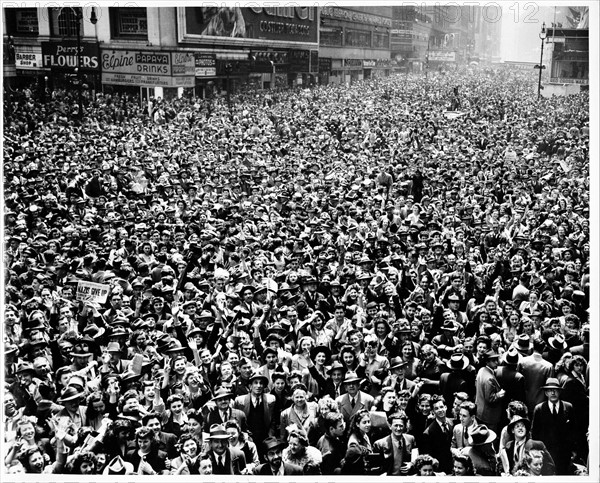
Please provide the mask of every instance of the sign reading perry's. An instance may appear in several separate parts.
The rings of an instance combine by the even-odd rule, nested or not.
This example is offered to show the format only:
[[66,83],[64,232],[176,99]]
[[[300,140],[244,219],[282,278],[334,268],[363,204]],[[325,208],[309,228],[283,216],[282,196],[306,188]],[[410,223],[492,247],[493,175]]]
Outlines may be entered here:
[[[77,45],[75,41],[64,41],[60,42],[42,42],[42,50],[43,66],[59,70],[72,70],[78,66],[77,51]],[[98,43],[90,42],[81,42],[79,49],[79,63],[83,72],[95,72],[99,70],[100,64]]]

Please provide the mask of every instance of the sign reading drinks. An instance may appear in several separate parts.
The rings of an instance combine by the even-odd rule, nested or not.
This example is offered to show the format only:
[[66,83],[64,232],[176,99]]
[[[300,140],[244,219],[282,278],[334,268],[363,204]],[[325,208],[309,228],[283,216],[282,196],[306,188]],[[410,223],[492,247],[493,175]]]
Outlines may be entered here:
[[257,44],[256,40],[291,42],[317,43],[318,28],[316,7],[255,7],[185,7],[185,34],[189,36],[212,37],[221,37],[236,39],[236,43]]
[[78,65],[77,52],[77,45],[76,41],[65,41],[59,42],[42,42],[42,48],[43,66],[47,68],[51,68],[55,70],[66,70],[73,71],[79,64],[82,72],[97,72],[100,66],[99,57],[99,48],[97,43],[89,42],[81,42],[79,54],[80,58]]
[[189,87],[194,85],[194,79],[195,61],[193,53],[183,52],[139,51],[119,51],[107,50],[102,52],[101,60],[102,64],[102,82],[106,84],[150,86],[173,87]]

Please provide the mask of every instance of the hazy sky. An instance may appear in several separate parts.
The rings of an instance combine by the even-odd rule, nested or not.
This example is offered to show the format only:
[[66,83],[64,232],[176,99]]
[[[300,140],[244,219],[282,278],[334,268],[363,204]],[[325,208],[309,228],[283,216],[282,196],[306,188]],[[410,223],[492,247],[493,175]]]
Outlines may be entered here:
[[[503,61],[526,61],[539,63],[541,42],[539,35],[544,21],[549,28],[553,22],[561,23],[566,27],[568,23],[566,17],[570,13],[567,5],[551,6],[540,6],[538,2],[515,3],[503,3],[501,54]],[[546,60],[546,53],[551,50],[544,45],[544,57]],[[572,6],[577,5],[573,2]]]

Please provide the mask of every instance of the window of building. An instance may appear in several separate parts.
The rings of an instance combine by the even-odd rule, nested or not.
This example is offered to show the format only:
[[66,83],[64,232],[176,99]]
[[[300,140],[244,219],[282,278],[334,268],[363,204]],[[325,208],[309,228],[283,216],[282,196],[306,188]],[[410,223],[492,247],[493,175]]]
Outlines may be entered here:
[[346,29],[346,40],[345,45],[348,46],[368,48],[371,47],[371,33],[370,31],[351,29]]
[[148,35],[147,8],[116,8],[110,8],[111,29],[113,38],[147,39]]
[[[76,37],[78,27],[79,25],[79,35],[83,36],[83,26],[82,9],[78,7],[62,7],[60,8],[50,8],[49,12],[51,35],[55,37]],[[78,16],[80,20],[78,23]]]
[[321,28],[320,33],[320,45],[325,46],[343,46],[343,29],[340,27],[329,27],[327,28]]
[[39,32],[37,10],[36,8],[7,8],[5,11],[6,24],[7,34],[15,36],[37,36]]
[[389,33],[381,33],[375,32],[373,35],[373,48],[377,48],[388,49],[390,44],[389,45],[390,40]]

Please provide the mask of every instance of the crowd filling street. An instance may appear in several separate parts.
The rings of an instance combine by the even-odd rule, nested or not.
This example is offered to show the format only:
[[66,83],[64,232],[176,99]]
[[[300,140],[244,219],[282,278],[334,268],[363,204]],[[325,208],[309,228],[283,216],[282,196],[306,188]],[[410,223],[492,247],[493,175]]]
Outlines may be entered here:
[[337,86],[232,93],[229,107],[224,97],[144,100],[114,93],[87,97],[79,114],[76,93],[56,90],[41,97],[33,90],[15,90],[4,96],[4,376],[3,403],[4,473],[132,474],[143,475],[435,475],[526,476],[587,474],[589,425],[589,93],[537,99],[533,73],[481,70],[396,75]]

